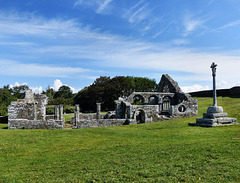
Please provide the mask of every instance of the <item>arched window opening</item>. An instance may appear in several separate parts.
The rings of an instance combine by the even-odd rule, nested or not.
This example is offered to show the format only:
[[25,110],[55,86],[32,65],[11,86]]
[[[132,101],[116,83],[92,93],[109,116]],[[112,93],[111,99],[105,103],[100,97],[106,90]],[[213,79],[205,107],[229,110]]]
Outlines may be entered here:
[[135,95],[137,96],[134,96],[133,101],[133,105],[143,105],[144,101],[144,100],[143,96],[139,95]]
[[158,98],[158,97],[154,95],[155,96],[151,96],[148,98],[148,102],[150,105],[154,105],[158,104],[159,99]]
[[169,112],[169,111],[171,104],[171,98],[170,97],[166,97],[163,99],[162,110],[164,112]]

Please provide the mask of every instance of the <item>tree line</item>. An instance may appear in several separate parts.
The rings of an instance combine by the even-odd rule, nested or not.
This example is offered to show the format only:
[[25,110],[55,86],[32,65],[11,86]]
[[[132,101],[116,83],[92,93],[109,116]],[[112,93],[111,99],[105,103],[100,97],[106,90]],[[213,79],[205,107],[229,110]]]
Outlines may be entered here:
[[[63,85],[56,92],[53,88],[49,87],[41,93],[48,95],[48,105],[51,106],[56,105],[63,104],[66,112],[74,112],[74,105],[79,103],[82,112],[95,112],[96,108],[96,103],[101,103],[103,111],[115,110],[115,105],[114,100],[116,100],[120,97],[125,97],[129,96],[133,92],[152,92],[157,90],[157,84],[155,80],[147,78],[126,76],[118,76],[111,78],[106,76],[102,76],[98,78],[90,85],[81,90],[77,93],[73,93],[70,87]],[[24,97],[25,90],[30,87],[26,85],[16,86],[11,88],[9,85],[0,88],[0,116],[4,116],[7,115],[7,108],[11,101],[15,101],[18,99],[23,99]],[[46,109],[53,110],[52,108],[48,108]]]
[[131,93],[136,92],[150,92],[155,91],[157,90],[157,86],[156,81],[151,79],[139,77],[134,77],[126,76],[128,77],[121,76],[117,76],[113,78],[108,77],[104,76],[106,77],[100,77],[95,80],[94,83],[80,91],[75,95],[74,99],[74,103],[76,104],[80,104],[81,111],[86,112],[92,112],[96,110],[96,103],[102,103],[101,107],[103,111],[108,111],[113,110],[115,109],[115,105],[114,100],[116,100],[120,97],[126,97],[130,95]]

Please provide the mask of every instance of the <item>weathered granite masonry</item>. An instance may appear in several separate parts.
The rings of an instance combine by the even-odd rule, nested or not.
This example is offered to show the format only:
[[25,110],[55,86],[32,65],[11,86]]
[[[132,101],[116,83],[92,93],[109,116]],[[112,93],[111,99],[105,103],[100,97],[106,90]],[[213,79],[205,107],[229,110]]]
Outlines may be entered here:
[[48,101],[48,97],[45,95],[41,94],[33,94],[32,90],[26,90],[25,95],[25,99],[22,99],[11,103],[8,108],[8,128],[11,129],[62,129],[64,124],[63,112],[62,105],[58,106],[55,107],[55,113],[54,117],[52,116],[47,116],[46,113],[46,106]]
[[[71,121],[75,124],[74,128],[100,127],[107,126],[115,126],[128,124],[147,123],[156,121],[160,121],[174,118],[178,118],[191,117],[197,115],[198,111],[198,105],[197,100],[192,99],[190,95],[184,93],[180,88],[177,83],[167,74],[162,76],[161,81],[160,81],[157,92],[135,92],[126,98],[120,98],[115,101],[116,106],[115,111],[110,111],[104,116],[100,115],[100,104],[97,104],[97,114],[95,118],[91,118],[91,115],[87,115],[79,114],[76,110],[75,115],[79,115],[79,117],[74,117]],[[138,99],[138,104],[135,103],[136,99]]]
[[207,111],[208,112],[203,114],[203,118],[198,118],[196,119],[196,123],[189,123],[190,126],[194,126],[209,127],[213,127],[225,125],[231,125],[238,124],[237,122],[237,118],[231,118],[227,117],[227,113],[223,113],[223,109],[221,106],[217,106],[217,101],[216,82],[216,69],[217,65],[213,62],[210,68],[212,69],[213,83],[213,106],[208,107]]

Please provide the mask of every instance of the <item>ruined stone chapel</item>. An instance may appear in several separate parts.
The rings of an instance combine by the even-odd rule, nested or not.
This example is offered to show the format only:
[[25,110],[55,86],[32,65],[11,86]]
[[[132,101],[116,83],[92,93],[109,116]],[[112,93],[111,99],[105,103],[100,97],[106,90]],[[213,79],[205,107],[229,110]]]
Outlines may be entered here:
[[75,117],[72,118],[72,122],[75,124],[74,128],[100,127],[107,126],[115,126],[127,124],[133,124],[154,122],[161,121],[169,119],[177,118],[192,117],[197,115],[198,111],[198,105],[197,100],[193,99],[190,95],[183,92],[175,81],[168,75],[164,74],[161,79],[158,88],[157,92],[134,92],[129,96],[125,98],[120,98],[117,100],[115,100],[115,111],[110,111],[105,115],[100,113],[101,104],[97,104],[97,115],[79,114],[79,106],[76,107]]

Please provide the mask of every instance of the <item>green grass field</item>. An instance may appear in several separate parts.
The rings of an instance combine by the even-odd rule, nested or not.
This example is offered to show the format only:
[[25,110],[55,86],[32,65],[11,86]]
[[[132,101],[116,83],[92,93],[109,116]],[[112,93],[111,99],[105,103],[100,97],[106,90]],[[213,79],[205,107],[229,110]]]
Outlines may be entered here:
[[[240,125],[210,128],[192,127],[187,125],[190,122],[195,122],[195,118],[188,118],[145,124],[100,128],[69,130],[6,130],[7,124],[0,124],[0,182],[240,182]],[[240,98],[223,98],[219,97],[218,102],[231,117],[236,117],[240,120]],[[199,113],[198,117],[202,117],[202,113],[206,111],[208,106],[212,104],[212,98],[198,98],[199,102]]]

